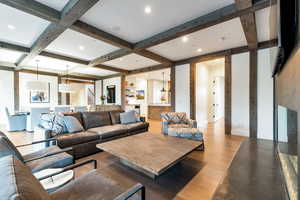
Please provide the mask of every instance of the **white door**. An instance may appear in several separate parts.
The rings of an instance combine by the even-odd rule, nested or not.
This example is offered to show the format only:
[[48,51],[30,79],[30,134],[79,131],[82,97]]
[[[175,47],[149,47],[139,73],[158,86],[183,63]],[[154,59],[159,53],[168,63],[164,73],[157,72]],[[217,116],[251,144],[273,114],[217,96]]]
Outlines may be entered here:
[[225,88],[224,81],[224,77],[221,77],[219,76],[214,78],[214,83],[213,92],[214,98],[213,102],[214,112],[214,121],[216,121],[224,117],[224,92]]

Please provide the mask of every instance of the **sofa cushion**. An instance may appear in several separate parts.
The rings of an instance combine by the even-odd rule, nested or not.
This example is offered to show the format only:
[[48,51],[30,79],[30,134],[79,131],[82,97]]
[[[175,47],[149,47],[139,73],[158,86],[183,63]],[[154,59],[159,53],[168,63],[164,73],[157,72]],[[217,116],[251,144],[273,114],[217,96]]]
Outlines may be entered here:
[[60,135],[57,139],[59,147],[64,148],[80,144],[96,140],[99,140],[100,138],[98,134],[86,131],[82,132],[74,133],[70,134],[66,134]]
[[111,125],[111,121],[109,112],[102,111],[100,112],[83,112],[82,115],[84,123],[84,127],[86,130],[92,128],[103,126]]
[[126,125],[129,133],[132,132],[138,131],[140,130],[147,129],[149,125],[147,122],[138,122],[129,124]]
[[67,133],[68,131],[64,121],[64,116],[61,114],[56,114],[55,117],[52,130],[52,136],[55,136],[60,134]]
[[12,156],[8,156],[0,159],[0,185],[1,183],[0,191],[0,195],[1,199],[7,199],[13,200],[17,199],[28,200],[50,200],[49,194],[45,191],[40,183],[32,174],[31,170],[25,165],[20,161]]
[[127,134],[128,130],[126,125],[124,125],[118,124],[120,125],[115,125],[105,126],[94,128],[88,129],[89,132],[96,133],[102,138],[100,139],[106,139],[112,137],[118,136],[120,135]]
[[[63,200],[63,199],[72,200],[84,199],[85,200],[94,200],[99,199],[103,200],[108,199],[114,199],[119,196],[123,192],[125,192],[117,182],[103,175],[97,170],[94,170],[80,177],[61,188],[56,191],[50,195],[52,199]],[[134,195],[128,199],[131,200],[140,200],[139,195]]]
[[68,133],[74,133],[84,131],[84,128],[83,127],[77,119],[78,118],[76,118],[72,116],[64,116],[64,121],[68,131]]
[[21,161],[23,161],[23,158],[21,154],[12,142],[6,137],[4,133],[0,132],[1,133],[0,138],[0,158],[3,157],[10,155],[12,155],[14,156]]
[[137,119],[135,111],[127,111],[129,112],[120,113],[120,119],[122,124],[126,124],[133,123],[137,122]]
[[64,116],[71,116],[76,118],[84,128],[83,118],[82,117],[82,113],[80,112],[66,112],[68,113],[63,113]]
[[[30,167],[33,173],[44,169],[51,168],[61,168],[72,164],[73,162],[73,157],[67,153],[61,153],[59,154],[53,155],[48,157],[28,162],[26,162],[26,165]],[[30,154],[24,155],[24,161],[29,160],[33,158],[38,158],[36,157],[47,155],[47,154],[57,152],[62,150],[58,147],[56,146],[52,146],[35,152]]]
[[109,112],[110,114],[111,120],[113,125],[116,124],[120,124],[121,122],[120,117],[120,113],[123,113],[123,111],[111,111]]

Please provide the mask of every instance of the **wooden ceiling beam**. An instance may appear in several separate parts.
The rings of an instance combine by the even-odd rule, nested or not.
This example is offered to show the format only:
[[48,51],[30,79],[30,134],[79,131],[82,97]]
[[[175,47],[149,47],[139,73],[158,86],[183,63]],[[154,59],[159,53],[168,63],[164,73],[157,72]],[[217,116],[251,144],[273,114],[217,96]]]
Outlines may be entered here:
[[61,17],[60,12],[52,8],[45,5],[34,0],[0,0],[0,3],[4,4],[11,7],[15,8],[23,12],[39,17],[48,21],[55,22],[59,22]]
[[58,23],[52,22],[40,36],[35,42],[31,48],[31,52],[20,61],[17,65],[20,66],[24,65],[30,61],[32,59],[39,54],[53,41],[67,29],[76,21],[88,10],[100,0],[70,0],[64,8],[61,13],[61,19]]
[[25,47],[17,45],[4,42],[1,42],[0,40],[0,50],[1,48],[3,49],[12,50],[10,51],[15,51],[23,53],[28,53],[30,52],[30,48]]
[[163,70],[161,69],[171,68],[172,65],[170,64],[160,64],[158,65],[152,66],[139,69],[133,70],[132,70],[127,74],[130,75],[131,75],[143,73],[154,71]]
[[[249,14],[242,15],[241,14],[240,19],[243,29],[248,45],[250,49],[256,49],[258,45],[258,39],[257,30],[256,26],[255,13],[247,13]],[[253,6],[252,0],[235,0],[236,5],[239,11],[240,10],[241,10],[249,8]]]
[[[238,54],[250,51],[251,49],[247,46],[243,46],[234,48],[231,49],[223,50],[206,54],[204,55],[197,56],[181,60],[175,62],[175,65],[180,65],[187,64],[191,63],[204,61],[222,57],[229,55]],[[269,48],[276,46],[277,46],[278,42],[277,38],[273,40],[271,40],[258,43],[258,49],[262,49]]]
[[135,44],[134,49],[137,50],[145,49],[177,38],[209,27],[214,25],[219,24],[240,16],[255,12],[256,11],[268,7],[273,0],[257,0],[253,6],[242,10],[237,9],[236,5],[234,4],[227,6],[195,19],[187,22],[181,25],[175,27],[146,39]]
[[39,55],[51,58],[58,59],[66,61],[75,63],[84,65],[88,65],[89,63],[89,61],[80,59],[67,56],[57,54],[49,52],[43,51],[39,54]]
[[88,64],[92,66],[96,65],[112,60],[128,55],[132,53],[132,51],[131,50],[123,49],[119,49],[121,50],[117,50],[113,52],[112,52],[100,57],[93,60]]
[[135,53],[142,56],[156,61],[160,63],[167,64],[172,64],[172,61],[164,57],[154,53],[145,49],[143,50],[133,52]]
[[111,71],[122,73],[126,73],[125,74],[129,73],[129,71],[124,69],[119,68],[105,65],[101,64],[97,64],[99,65],[95,65],[92,67],[106,70]]
[[129,49],[129,50],[133,49],[133,45],[130,43],[124,40],[113,35],[103,31],[83,22],[78,20],[70,27],[73,30],[88,36],[98,40],[100,40],[107,43],[117,47],[125,49]]

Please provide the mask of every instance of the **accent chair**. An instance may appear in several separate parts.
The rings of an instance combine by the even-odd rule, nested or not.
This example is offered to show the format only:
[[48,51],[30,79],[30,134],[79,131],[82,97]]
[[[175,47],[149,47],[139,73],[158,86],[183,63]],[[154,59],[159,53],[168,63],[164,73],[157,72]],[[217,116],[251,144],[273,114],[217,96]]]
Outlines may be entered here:
[[30,113],[27,117],[27,125],[26,130],[29,132],[33,132],[35,127],[36,128],[39,125],[41,116],[42,114],[49,113],[50,111],[50,107],[34,107],[30,108]]
[[26,130],[26,125],[27,115],[25,114],[17,114],[11,115],[7,107],[6,106],[5,110],[7,118],[7,130],[10,131],[22,131]]

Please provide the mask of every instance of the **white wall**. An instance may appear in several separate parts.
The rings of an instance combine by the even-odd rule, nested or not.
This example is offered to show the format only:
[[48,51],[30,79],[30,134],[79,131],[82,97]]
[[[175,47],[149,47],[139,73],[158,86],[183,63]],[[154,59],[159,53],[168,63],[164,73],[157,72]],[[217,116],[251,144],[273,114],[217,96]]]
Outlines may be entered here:
[[22,73],[19,74],[20,81],[19,79],[20,95],[20,109],[22,109],[26,110],[30,107],[52,107],[58,105],[58,78],[54,76],[39,75],[39,80],[45,81],[50,83],[50,103],[30,103],[30,93],[31,92],[26,89],[26,82],[34,80],[38,79],[37,78],[36,74]]
[[95,90],[95,94],[96,102],[95,100],[96,105],[98,105],[102,104],[102,102],[100,98],[102,94],[102,87],[101,82],[103,81],[99,80],[94,83],[96,83],[95,86],[96,86]]
[[189,76],[190,70],[190,66],[189,64],[185,64],[185,65],[176,66],[176,80],[175,87],[176,93],[175,91],[176,97],[175,108],[176,112],[186,112],[189,117],[190,113],[190,74]]
[[257,72],[258,86],[257,90],[258,94],[257,93],[258,99],[257,105],[258,111],[258,132],[257,134],[258,138],[265,139],[273,140],[273,81],[271,71],[270,49],[264,49],[258,51],[258,70]]
[[233,55],[232,58],[232,135],[240,135],[249,137],[249,52],[241,54]]
[[0,124],[6,124],[7,120],[5,111],[5,107],[7,107],[8,108],[10,112],[14,112],[14,73],[10,71],[4,71],[0,70],[0,95],[1,99],[0,104]]
[[117,78],[112,78],[103,80],[103,84],[105,96],[107,96],[107,92],[106,90],[107,86],[111,85],[115,85],[116,87],[116,101],[115,105],[121,105],[121,77],[115,77]]

